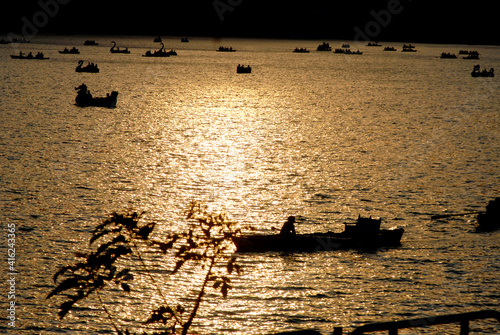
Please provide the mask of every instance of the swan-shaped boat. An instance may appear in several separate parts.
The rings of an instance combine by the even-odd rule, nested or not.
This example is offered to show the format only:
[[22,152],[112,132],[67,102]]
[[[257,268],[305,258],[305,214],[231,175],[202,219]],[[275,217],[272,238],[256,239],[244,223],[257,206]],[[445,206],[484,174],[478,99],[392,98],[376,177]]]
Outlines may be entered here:
[[97,65],[89,62],[84,68],[83,65],[83,60],[78,61],[78,65],[75,70],[77,72],[97,73],[99,73],[99,69]]
[[113,46],[110,48],[110,52],[112,53],[116,53],[129,54],[130,52],[127,47],[124,49],[119,49],[121,48],[117,47],[117,43],[114,41],[112,41]]
[[481,71],[480,69],[480,65],[475,65],[471,74],[472,77],[494,77],[494,70],[492,67],[489,71],[485,69]]
[[76,106],[83,107],[94,106],[112,108],[116,107],[118,93],[117,91],[113,91],[105,97],[93,97],[84,83],[78,87],[74,88],[77,90],[77,95],[75,99]]
[[164,57],[177,56],[177,54],[175,50],[165,51],[165,47],[163,43],[160,43],[161,47],[159,50],[153,52],[149,51],[148,51],[142,56],[145,57]]

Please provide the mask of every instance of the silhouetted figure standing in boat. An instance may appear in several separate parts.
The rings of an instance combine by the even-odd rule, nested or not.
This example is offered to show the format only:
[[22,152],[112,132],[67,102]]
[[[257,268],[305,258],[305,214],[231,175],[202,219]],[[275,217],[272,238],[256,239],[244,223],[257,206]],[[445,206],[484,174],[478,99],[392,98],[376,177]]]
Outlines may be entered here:
[[295,217],[293,216],[289,216],[287,220],[283,225],[280,232],[280,236],[283,237],[294,236],[297,234],[296,233],[294,225],[295,221]]

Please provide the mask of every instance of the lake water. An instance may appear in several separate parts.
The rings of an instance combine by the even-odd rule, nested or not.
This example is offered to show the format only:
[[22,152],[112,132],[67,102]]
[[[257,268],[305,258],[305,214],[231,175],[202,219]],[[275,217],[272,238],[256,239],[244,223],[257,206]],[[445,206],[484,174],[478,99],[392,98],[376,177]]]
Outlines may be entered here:
[[[473,64],[500,69],[500,47],[482,46],[417,44],[417,53],[401,53],[401,43],[386,43],[399,49],[395,53],[351,42],[351,49],[364,51],[363,55],[343,55],[330,52],[291,53],[296,46],[314,50],[322,41],[298,41],[194,38],[183,44],[179,38],[164,40],[167,49],[176,49],[178,57],[144,58],[145,51],[159,49],[152,37],[94,37],[100,46],[82,46],[88,36],[38,37],[29,44],[0,46],[0,183],[1,219],[6,242],[8,224],[16,224],[16,329],[7,326],[7,242],[2,243],[2,306],[0,332],[19,334],[109,334],[114,332],[95,298],[61,321],[57,317],[59,299],[44,300],[53,287],[52,276],[61,266],[75,262],[75,253],[88,251],[91,232],[111,211],[146,211],[145,220],[153,220],[175,230],[181,228],[183,212],[191,200],[200,200],[216,211],[225,211],[247,231],[271,232],[293,214],[298,218],[297,232],[342,231],[344,222],[353,222],[359,215],[381,217],[383,227],[404,227],[402,247],[370,253],[353,251],[283,254],[254,254],[238,256],[244,271],[225,300],[215,293],[207,295],[194,328],[203,334],[260,334],[286,330],[314,328],[326,333],[341,325],[348,330],[365,323],[500,308],[500,234],[474,232],[475,215],[430,221],[431,215],[483,210],[489,200],[500,195],[500,92],[498,78],[471,78]],[[157,300],[144,283],[144,290],[135,290],[131,296],[109,296],[109,308],[126,324],[146,316]],[[119,92],[116,109],[74,106],[75,87],[85,83],[95,97],[115,90]],[[165,273],[164,263],[158,261],[158,278],[173,295],[196,288],[193,276],[179,278],[175,286]],[[458,53],[459,49],[479,50],[481,60],[439,59],[441,52]],[[51,59],[42,61],[14,60],[8,55],[41,50]],[[492,322],[471,323],[476,334],[499,334],[500,326]],[[74,72],[79,59],[99,65],[99,75]],[[110,54],[112,40],[132,51],[128,54]],[[77,46],[81,55],[60,55],[57,50]],[[252,74],[236,74],[237,64],[252,65]],[[214,52],[220,46],[231,46],[237,53]],[[440,334],[458,334],[457,326],[440,330]],[[335,48],[345,41],[329,41]]]

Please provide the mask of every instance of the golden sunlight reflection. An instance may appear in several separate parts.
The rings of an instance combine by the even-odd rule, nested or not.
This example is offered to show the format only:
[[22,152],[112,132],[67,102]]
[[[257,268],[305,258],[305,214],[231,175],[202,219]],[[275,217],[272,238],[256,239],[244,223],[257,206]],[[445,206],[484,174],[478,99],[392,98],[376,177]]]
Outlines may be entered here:
[[[494,78],[471,78],[468,60],[444,61],[436,57],[450,45],[419,44],[417,54],[383,52],[380,48],[367,48],[361,57],[313,51],[320,41],[226,39],[219,42],[196,37],[186,44],[169,38],[167,44],[179,43],[179,56],[162,59],[142,57],[153,39],[134,36],[126,38],[132,54],[117,58],[107,47],[84,47],[103,70],[97,75],[74,73],[74,57],[57,53],[62,44],[82,44],[78,37],[41,37],[30,46],[50,49],[50,60],[38,63],[10,59],[11,47],[0,48],[3,96],[1,146],[3,215],[19,227],[19,270],[23,277],[38,279],[19,281],[23,331],[40,330],[76,334],[97,334],[114,332],[95,295],[63,321],[57,319],[57,303],[45,300],[55,270],[75,261],[75,254],[88,254],[90,234],[110,212],[128,210],[145,211],[144,220],[157,222],[158,239],[186,230],[186,210],[193,199],[241,224],[242,234],[276,234],[289,215],[295,215],[297,234],[341,231],[359,215],[382,218],[382,228],[403,227],[402,246],[374,251],[355,250],[277,253],[236,253],[243,272],[234,278],[226,300],[210,286],[202,303],[193,329],[200,334],[262,334],[314,328],[330,334],[333,326],[353,327],[362,323],[459,312],[498,306],[498,235],[474,232],[475,214],[430,221],[431,214],[480,211],[499,192],[499,81]],[[189,268],[172,276],[173,258],[144,252],[144,259],[151,276],[132,257],[119,266],[132,266],[136,276],[129,294],[117,287],[102,296],[108,310],[127,326],[146,319],[152,310],[165,302],[190,305],[206,270]],[[116,109],[75,107],[75,86],[85,82],[96,96],[115,89],[120,92]],[[499,48],[479,46],[487,67],[500,67]],[[221,44],[238,48],[237,53],[219,53],[213,49]],[[252,65],[252,74],[235,74],[238,63]],[[477,330],[485,334],[498,334],[498,326],[488,325]],[[294,47],[307,47],[312,53],[293,54]]]

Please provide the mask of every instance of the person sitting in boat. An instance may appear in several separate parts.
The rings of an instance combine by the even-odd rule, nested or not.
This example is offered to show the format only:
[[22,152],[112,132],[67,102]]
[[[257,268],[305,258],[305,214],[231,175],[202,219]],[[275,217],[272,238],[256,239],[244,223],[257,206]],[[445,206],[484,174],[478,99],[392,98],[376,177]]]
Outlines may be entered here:
[[287,220],[283,225],[280,232],[280,236],[283,237],[294,236],[297,234],[296,233],[294,225],[295,221],[295,217],[293,216],[289,216]]
[[486,207],[486,212],[479,213],[477,217],[477,221],[478,225],[476,229],[484,231],[491,231],[500,228],[500,197],[497,197],[493,200],[489,201]]

